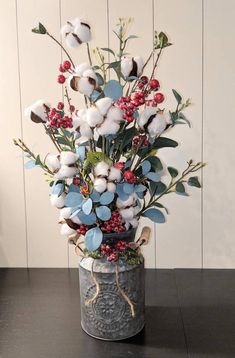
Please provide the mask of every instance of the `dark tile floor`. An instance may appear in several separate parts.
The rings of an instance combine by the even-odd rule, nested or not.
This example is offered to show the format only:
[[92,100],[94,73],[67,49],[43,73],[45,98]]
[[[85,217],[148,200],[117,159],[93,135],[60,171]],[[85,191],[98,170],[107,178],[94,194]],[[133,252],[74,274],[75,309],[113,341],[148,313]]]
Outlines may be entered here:
[[109,357],[118,358],[131,357],[135,358],[208,357],[235,357],[235,270],[194,270],[188,269],[166,270],[146,270],[146,327],[140,334],[133,338],[120,342],[107,342],[96,340],[86,335],[80,328],[80,315],[78,281],[78,274],[76,269],[0,269],[0,358],[104,358]]

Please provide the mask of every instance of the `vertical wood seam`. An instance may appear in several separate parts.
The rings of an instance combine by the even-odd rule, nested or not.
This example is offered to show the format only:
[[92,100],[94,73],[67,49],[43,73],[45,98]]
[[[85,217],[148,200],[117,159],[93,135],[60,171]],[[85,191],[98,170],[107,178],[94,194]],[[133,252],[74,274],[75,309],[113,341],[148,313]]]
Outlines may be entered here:
[[[201,7],[202,5],[202,32],[201,36],[202,46],[202,64],[201,62],[202,67],[202,71],[201,75],[202,87],[201,86],[202,95],[201,93],[202,99],[202,109],[201,130],[201,161],[204,162],[204,0],[202,0]],[[202,167],[201,174],[201,181],[202,185],[201,192],[201,269],[205,268],[204,267],[204,191],[203,178],[204,180],[203,173],[204,175],[203,168]]]
[[[20,114],[20,134],[22,141],[23,139],[23,130],[22,109],[22,93],[21,82],[20,63],[20,59],[19,38],[19,34],[18,13],[18,5],[17,0],[15,0],[15,8],[16,28],[17,52],[17,57],[18,77],[18,88],[19,94]],[[22,155],[22,164],[23,184],[23,189],[24,205],[23,203],[24,209],[24,214],[25,234],[25,243],[26,257],[26,261],[27,269],[29,266],[29,252],[28,237],[27,216],[27,209],[26,192],[25,171],[24,162],[24,158]]]
[[[108,39],[107,37],[108,43],[108,48],[110,48],[110,19],[109,4],[109,0],[106,0],[106,8],[107,14],[106,12],[107,20],[107,27]],[[110,54],[108,51],[108,62],[110,62]],[[108,76],[110,80],[110,68],[108,71]]]

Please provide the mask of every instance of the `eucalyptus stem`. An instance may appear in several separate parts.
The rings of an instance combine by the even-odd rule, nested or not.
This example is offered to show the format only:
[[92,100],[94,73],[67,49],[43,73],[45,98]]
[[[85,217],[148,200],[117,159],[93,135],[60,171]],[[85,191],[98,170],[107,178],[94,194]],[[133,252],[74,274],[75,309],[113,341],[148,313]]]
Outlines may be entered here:
[[203,167],[205,166],[205,164],[200,162],[194,165],[193,166],[189,161],[188,166],[182,173],[181,177],[179,178],[175,181],[173,183],[172,179],[171,182],[169,186],[155,199],[154,198],[154,193],[152,196],[147,206],[144,206],[140,212],[139,211],[138,216],[142,216],[140,215],[146,210],[151,207],[163,196],[173,191],[170,190],[175,186],[177,185],[177,183],[181,182],[183,178],[184,178],[190,173],[196,172],[197,171]]
[[54,41],[58,44],[65,53],[69,59],[74,68],[75,68],[75,65],[71,57],[67,51],[59,41],[52,35],[48,32],[45,33]]
[[87,51],[90,65],[92,66],[91,54],[90,53],[89,43],[86,43],[87,47]]
[[49,127],[48,129],[44,123],[43,125],[45,129],[47,135],[48,134],[49,136],[56,148],[59,152],[59,153],[61,152],[61,148],[60,146],[56,141],[56,139],[54,135],[49,129]]

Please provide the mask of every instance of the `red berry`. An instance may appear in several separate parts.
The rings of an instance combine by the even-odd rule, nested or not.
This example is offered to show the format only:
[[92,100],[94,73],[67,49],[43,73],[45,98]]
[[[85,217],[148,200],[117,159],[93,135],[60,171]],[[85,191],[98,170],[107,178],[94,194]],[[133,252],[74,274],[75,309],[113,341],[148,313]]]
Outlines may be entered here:
[[159,89],[160,85],[158,80],[157,79],[153,79],[149,81],[149,85],[152,90],[156,90]]
[[65,71],[62,64],[60,64],[59,69],[59,71],[63,73],[64,71],[65,73]]
[[124,179],[128,180],[132,179],[134,175],[132,171],[130,170],[126,170],[123,175]]
[[59,110],[63,110],[64,107],[64,103],[63,102],[59,102],[57,105],[57,107]]
[[132,117],[126,117],[127,122],[129,123],[133,122],[134,118]]
[[133,104],[138,107],[139,105],[140,104],[138,99],[134,99]]
[[59,75],[57,81],[59,82],[57,83],[63,84],[64,83],[66,79],[64,75]]
[[71,68],[71,64],[69,60],[68,62],[67,60],[63,62],[63,66],[62,64],[64,70],[69,70]]
[[70,105],[69,110],[70,108],[70,112],[74,112],[75,110],[75,109],[74,105]]
[[76,177],[74,178],[73,179],[73,184],[77,186],[80,185],[81,181],[80,178]]
[[154,96],[154,100],[155,100],[157,104],[158,102],[158,104],[163,102],[165,98],[163,94],[161,93],[156,93]]
[[[115,166],[114,164],[115,168],[122,170],[123,169],[125,164],[123,163],[125,162],[117,162],[116,164],[115,162]],[[114,211],[113,215],[115,213]]]
[[147,76],[142,76],[140,79],[143,84],[147,84],[149,79],[148,78]]

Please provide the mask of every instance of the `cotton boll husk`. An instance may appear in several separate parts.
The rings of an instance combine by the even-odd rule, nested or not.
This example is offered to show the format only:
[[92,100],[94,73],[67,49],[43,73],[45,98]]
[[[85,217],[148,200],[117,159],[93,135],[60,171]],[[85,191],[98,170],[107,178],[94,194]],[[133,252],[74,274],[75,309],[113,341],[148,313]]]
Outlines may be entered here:
[[151,115],[156,115],[157,110],[155,110],[157,109],[153,107],[149,107],[145,109],[141,112],[141,113],[138,119],[137,118],[137,123],[141,129],[143,129],[145,124],[146,124]]
[[84,71],[82,76],[85,77],[90,78],[96,81],[94,82],[97,82],[97,77],[94,71],[92,70],[94,69],[88,69]]
[[70,167],[66,165],[62,165],[58,172],[54,175],[55,178],[60,180],[68,178],[72,178],[74,176],[78,173],[78,168],[72,167]]
[[86,43],[90,41],[91,39],[91,32],[89,27],[83,24],[81,23],[83,22],[79,22],[74,28],[74,32],[82,42]]
[[69,236],[75,234],[76,232],[75,230],[71,228],[65,223],[61,225],[60,234],[64,236]]
[[101,126],[96,129],[98,134],[101,135],[103,135],[116,134],[120,128],[120,125],[114,121],[106,119],[102,124]]
[[108,111],[107,116],[107,120],[113,121],[118,123],[119,124],[122,120],[123,122],[123,112],[120,108],[112,106]]
[[97,109],[98,109],[102,116],[106,115],[106,114],[111,106],[112,106],[113,100],[111,98],[107,97],[103,98],[102,98],[98,100],[95,104]]
[[112,181],[116,181],[115,180],[119,182],[121,179],[121,170],[114,167],[111,167],[110,170],[109,174],[108,179]]
[[60,210],[60,215],[59,219],[61,220],[63,219],[67,219],[71,216],[72,212],[72,208],[68,207],[65,207]]
[[133,219],[134,217],[134,208],[132,207],[125,209],[120,209],[119,212],[124,220],[128,220],[128,221]]
[[137,74],[138,78],[142,73],[144,64],[142,57],[138,56],[135,56],[134,59],[135,63],[136,61],[137,67]]
[[116,189],[116,185],[112,182],[108,182],[107,185],[107,191],[115,193]]
[[131,72],[133,67],[132,58],[128,57],[123,57],[121,60],[121,71],[124,76],[125,77],[129,77],[129,75]]
[[96,177],[97,176],[108,176],[109,172],[109,166],[106,162],[102,161],[100,162],[96,165],[94,169]]
[[81,77],[82,77],[84,72],[87,70],[91,69],[91,66],[87,63],[81,63],[81,64],[75,67],[75,71],[78,76]]
[[87,96],[90,96],[94,89],[94,85],[92,85],[89,81],[87,77],[81,77],[78,82],[78,91],[83,94]]
[[103,121],[103,117],[97,108],[93,107],[90,107],[87,111],[87,123],[88,123],[90,127],[95,127],[97,125],[102,123]]
[[61,165],[69,165],[73,164],[78,160],[79,156],[79,155],[73,152],[69,151],[62,151],[60,154],[60,161]]
[[54,171],[60,168],[61,165],[59,159],[59,155],[48,154],[46,157],[45,162],[45,163],[49,168],[50,169],[53,171]]
[[59,208],[63,208],[65,206],[64,203],[64,202],[66,195],[67,194],[63,193],[59,196],[55,194],[50,195],[50,199],[51,205],[56,207]]
[[101,193],[105,191],[107,188],[107,183],[106,179],[102,178],[96,178],[94,181],[94,188],[97,192]]
[[151,137],[155,137],[161,135],[166,128],[167,123],[166,122],[163,114],[157,114],[156,116],[148,126],[147,128],[148,132]]

